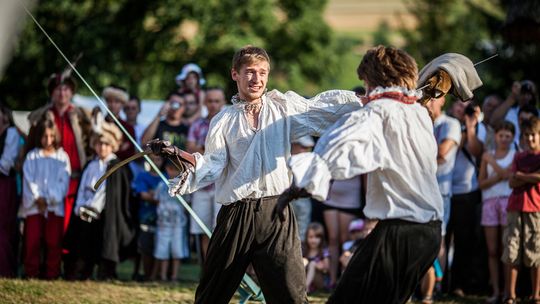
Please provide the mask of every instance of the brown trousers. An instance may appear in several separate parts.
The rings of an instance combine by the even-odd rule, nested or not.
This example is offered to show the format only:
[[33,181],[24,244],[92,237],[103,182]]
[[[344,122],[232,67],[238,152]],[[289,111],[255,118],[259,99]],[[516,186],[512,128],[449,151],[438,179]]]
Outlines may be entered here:
[[281,222],[277,216],[273,218],[272,213],[277,202],[277,196],[255,199],[245,199],[222,207],[218,215],[216,228],[211,238],[201,280],[196,292],[195,303],[216,304],[229,302],[238,287],[249,264],[252,264],[262,289],[266,302],[271,304],[302,303],[307,303],[307,298],[305,286],[305,273],[302,261],[301,247],[296,220],[292,208],[286,208],[286,220]]

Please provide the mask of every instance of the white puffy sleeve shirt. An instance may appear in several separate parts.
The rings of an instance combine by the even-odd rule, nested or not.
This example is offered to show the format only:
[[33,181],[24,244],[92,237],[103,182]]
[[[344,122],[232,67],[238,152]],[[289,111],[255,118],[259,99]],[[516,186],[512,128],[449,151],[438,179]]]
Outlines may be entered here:
[[35,200],[41,196],[47,201],[47,212],[51,212],[58,216],[64,216],[64,199],[67,193],[71,171],[69,158],[66,152],[60,147],[53,155],[44,155],[42,149],[34,149],[28,153],[23,165],[23,193],[21,209],[20,213],[22,217],[38,214],[39,212]]
[[91,206],[100,211],[104,208],[105,202],[106,188],[107,180],[104,181],[97,190],[94,190],[95,183],[106,173],[109,163],[118,157],[112,152],[107,158],[103,159],[95,158],[88,164],[83,173],[79,187],[74,211],[76,215],[79,215],[79,208],[82,206]]
[[367,187],[367,200],[364,212],[369,219],[388,219],[397,218],[417,222],[425,222],[442,219],[442,199],[438,186],[436,176],[437,165],[436,161],[437,147],[433,134],[432,122],[425,108],[418,104],[405,104],[389,99],[381,99],[372,101],[359,110],[344,116],[332,126],[318,142],[313,152],[294,155],[290,160],[290,164],[296,186],[304,188],[318,200],[323,201],[327,198],[331,179],[346,179],[368,172]]
[[259,116],[258,129],[250,128],[244,109],[245,103],[239,102],[227,107],[212,119],[206,141],[204,155],[195,152],[197,163],[194,172],[190,173],[186,182],[182,184],[177,178],[170,181],[170,195],[190,193],[215,182],[216,186],[216,201],[223,204],[228,204],[244,198],[256,198],[281,194],[292,183],[292,177],[286,163],[290,156],[290,144],[292,140],[307,135],[319,135],[343,115],[360,108],[361,104],[354,92],[336,90],[324,92],[310,99],[305,98],[293,92],[282,93],[275,89],[262,96],[262,106]]

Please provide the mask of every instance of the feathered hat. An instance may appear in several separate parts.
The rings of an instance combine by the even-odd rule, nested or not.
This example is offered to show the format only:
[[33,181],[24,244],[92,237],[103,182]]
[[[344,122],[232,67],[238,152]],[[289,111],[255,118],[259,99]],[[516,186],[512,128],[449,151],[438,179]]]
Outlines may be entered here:
[[92,126],[93,134],[90,141],[93,148],[97,142],[104,142],[111,145],[113,152],[118,151],[120,143],[122,139],[122,133],[118,127],[115,124],[105,121],[102,113],[98,106],[93,110],[92,117]]
[[[62,85],[66,85],[71,88],[72,92],[76,92],[77,86],[77,81],[72,77],[72,73],[73,69],[68,65],[64,70],[64,71],[51,74],[48,80],[48,85],[47,85],[49,96],[51,96],[53,92],[58,86]],[[72,63],[73,66],[75,66],[78,60],[83,56],[81,52]]]
[[124,105],[125,104],[129,101],[129,95],[125,89],[117,86],[111,85],[109,86],[104,88],[102,95],[105,99],[110,98],[114,98],[121,101]]

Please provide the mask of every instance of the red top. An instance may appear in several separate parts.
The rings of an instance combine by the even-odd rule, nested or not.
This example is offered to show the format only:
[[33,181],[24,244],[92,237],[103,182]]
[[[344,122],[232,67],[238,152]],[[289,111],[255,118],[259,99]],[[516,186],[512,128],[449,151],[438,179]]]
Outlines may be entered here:
[[[525,212],[540,212],[540,183],[528,184],[518,188],[514,188],[508,202],[508,211]],[[516,153],[512,165],[512,172],[516,172],[519,171],[525,173],[532,173],[540,170],[540,153],[533,153],[529,151]]]
[[72,172],[79,171],[81,170],[81,165],[74,133],[69,117],[69,112],[73,110],[73,105],[69,105],[68,109],[64,113],[61,117],[55,107],[52,107],[52,111],[54,115],[55,123],[61,135],[61,143],[62,147],[69,156],[71,168]]

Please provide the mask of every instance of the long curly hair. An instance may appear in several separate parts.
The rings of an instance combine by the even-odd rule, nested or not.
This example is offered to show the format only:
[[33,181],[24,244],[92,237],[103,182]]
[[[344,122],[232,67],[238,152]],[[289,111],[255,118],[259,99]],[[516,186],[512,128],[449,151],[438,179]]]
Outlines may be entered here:
[[398,86],[404,87],[410,90],[415,89],[418,77],[418,70],[416,62],[409,54],[402,50],[392,47],[387,47],[380,45],[367,51],[357,69],[358,77],[366,82],[372,88],[379,86],[385,87]]

